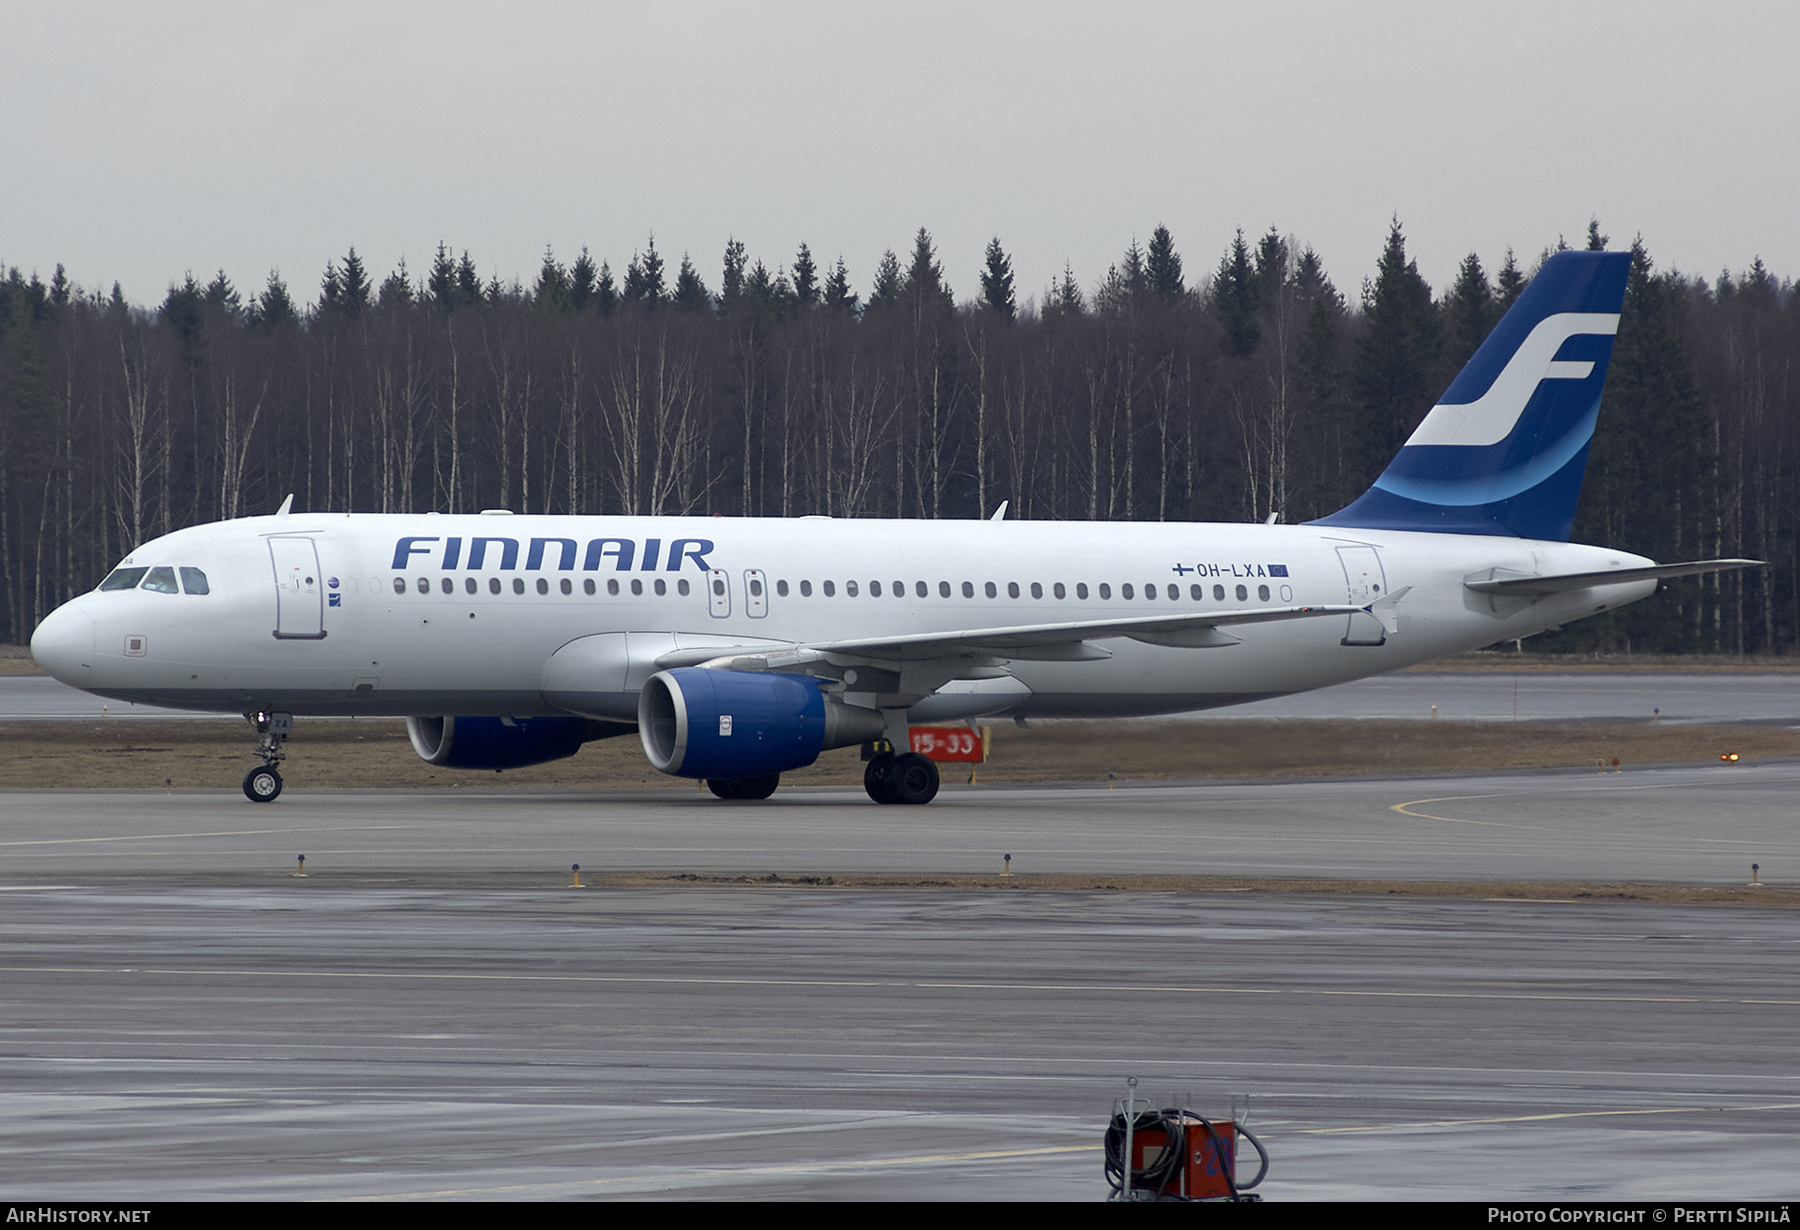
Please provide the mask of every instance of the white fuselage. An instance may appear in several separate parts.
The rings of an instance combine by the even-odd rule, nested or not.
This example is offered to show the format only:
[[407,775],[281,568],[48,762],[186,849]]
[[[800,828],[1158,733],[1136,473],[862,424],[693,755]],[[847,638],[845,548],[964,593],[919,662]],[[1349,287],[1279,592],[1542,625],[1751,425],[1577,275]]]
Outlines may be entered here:
[[[1464,588],[1465,577],[1491,569],[1525,577],[1648,565],[1621,551],[1555,542],[1450,534],[1231,524],[299,514],[239,520],[177,531],[135,550],[127,564],[201,569],[210,592],[94,591],[51,613],[32,642],[40,664],[66,683],[121,700],[227,712],[286,711],[297,714],[530,715],[575,712],[632,721],[643,681],[669,650],[714,645],[814,645],[858,638],[1277,606],[1390,604],[1384,624],[1364,614],[1236,626],[1221,645],[1174,648],[1114,636],[1096,641],[1110,655],[1092,660],[990,660],[911,708],[916,720],[996,713],[1039,716],[1150,716],[1324,687],[1534,632],[1647,596],[1657,583],[1643,580],[1527,597],[1496,598]],[[620,669],[577,680],[583,658],[553,663],[560,648],[599,635],[634,645]]]

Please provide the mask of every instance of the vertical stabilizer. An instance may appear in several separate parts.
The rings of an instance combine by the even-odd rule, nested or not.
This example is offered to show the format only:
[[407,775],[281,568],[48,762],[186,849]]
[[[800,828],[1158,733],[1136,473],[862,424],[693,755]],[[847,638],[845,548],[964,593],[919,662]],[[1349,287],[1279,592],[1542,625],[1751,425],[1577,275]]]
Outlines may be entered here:
[[1312,524],[1363,528],[1492,535],[1568,541],[1630,269],[1630,253],[1562,252],[1549,259],[1371,488],[1349,506]]

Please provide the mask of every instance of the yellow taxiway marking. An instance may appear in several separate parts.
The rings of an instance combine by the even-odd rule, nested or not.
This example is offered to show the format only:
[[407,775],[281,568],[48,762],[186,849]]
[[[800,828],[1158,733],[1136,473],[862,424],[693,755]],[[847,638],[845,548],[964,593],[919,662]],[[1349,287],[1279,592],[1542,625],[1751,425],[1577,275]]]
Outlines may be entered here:
[[1754,1106],[1699,1106],[1557,1112],[1500,1117],[1460,1119],[1346,1127],[1296,1129],[1294,1134],[1337,1134],[1514,1123],[1539,1122],[1569,1119],[1680,1114],[1704,1114],[1791,1110],[1800,1109],[1800,1103],[1777,1103]]

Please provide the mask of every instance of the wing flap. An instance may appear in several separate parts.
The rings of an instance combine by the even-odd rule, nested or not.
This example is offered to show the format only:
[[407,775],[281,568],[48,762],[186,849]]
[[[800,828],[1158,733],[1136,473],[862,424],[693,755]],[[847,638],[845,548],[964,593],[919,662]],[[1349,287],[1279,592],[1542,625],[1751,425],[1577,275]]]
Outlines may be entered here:
[[1030,657],[1031,651],[1113,637],[1127,637],[1155,644],[1196,648],[1235,644],[1238,639],[1215,630],[1240,625],[1346,615],[1363,611],[1365,607],[1343,604],[1192,613],[1173,616],[1146,616],[1021,626],[955,630],[899,636],[845,640],[814,644],[809,647],[820,653],[891,660],[913,661],[952,656]]

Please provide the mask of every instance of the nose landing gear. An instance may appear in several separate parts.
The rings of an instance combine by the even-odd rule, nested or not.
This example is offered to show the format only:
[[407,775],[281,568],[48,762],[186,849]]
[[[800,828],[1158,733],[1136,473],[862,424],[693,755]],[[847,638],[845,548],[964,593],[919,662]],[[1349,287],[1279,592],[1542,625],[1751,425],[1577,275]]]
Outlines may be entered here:
[[276,765],[286,756],[282,748],[292,729],[292,714],[260,712],[247,716],[255,727],[260,737],[256,753],[263,761],[262,765],[251,770],[243,780],[243,790],[249,801],[261,803],[271,802],[280,795],[284,783]]

